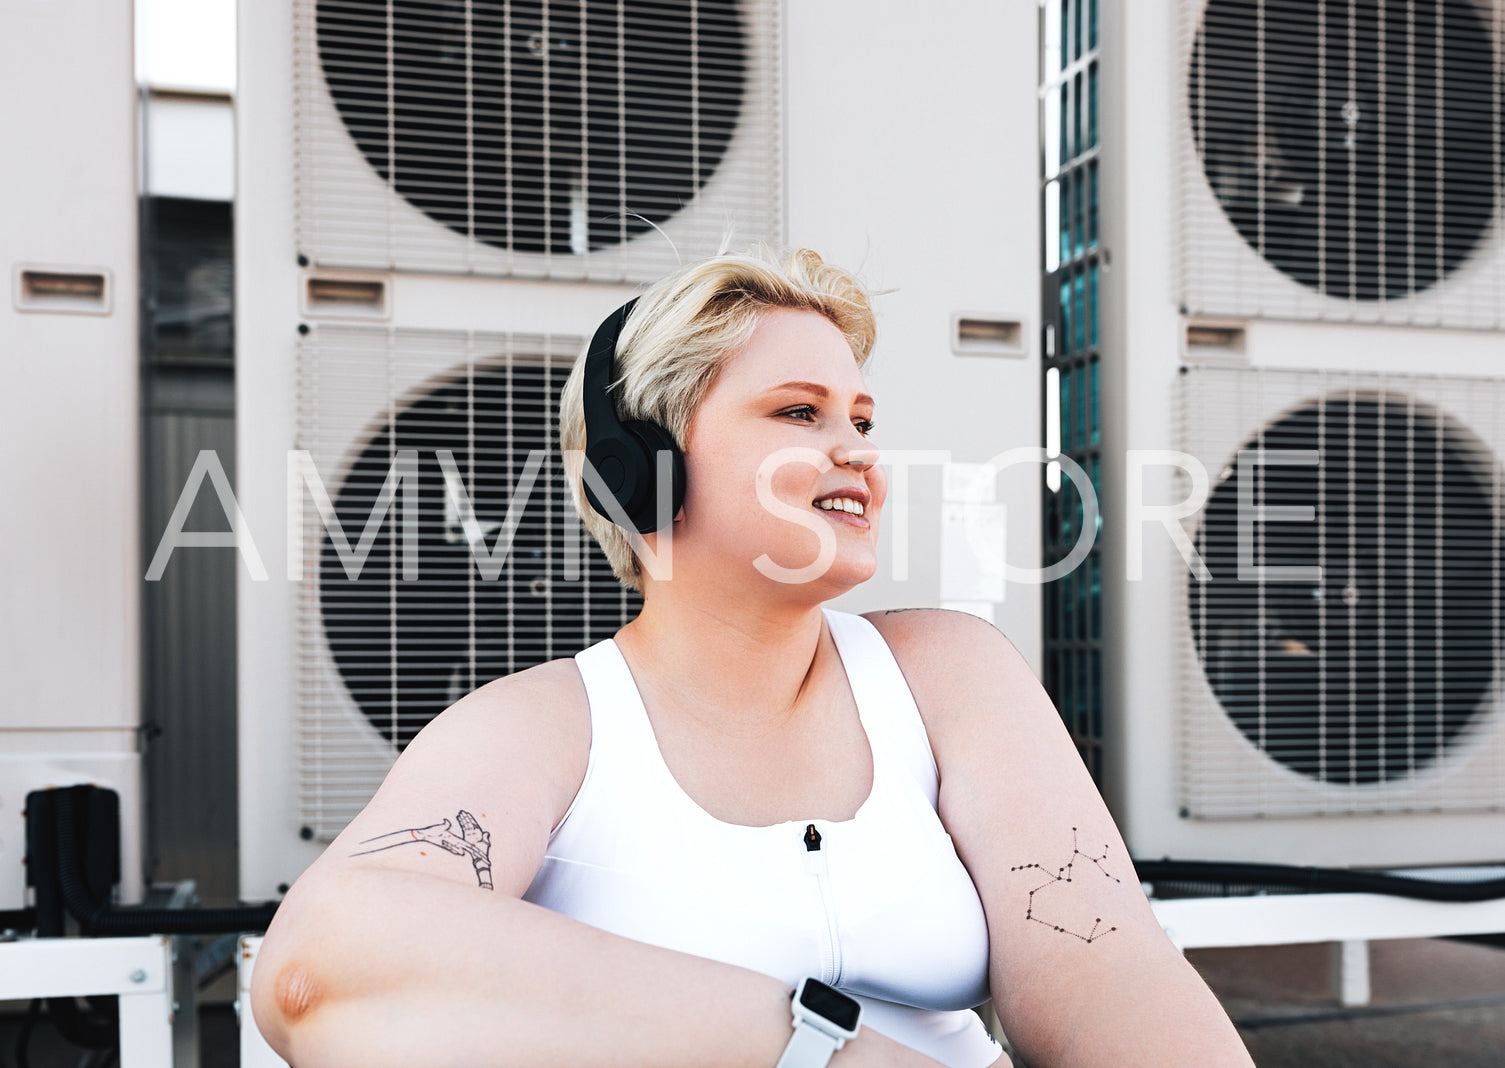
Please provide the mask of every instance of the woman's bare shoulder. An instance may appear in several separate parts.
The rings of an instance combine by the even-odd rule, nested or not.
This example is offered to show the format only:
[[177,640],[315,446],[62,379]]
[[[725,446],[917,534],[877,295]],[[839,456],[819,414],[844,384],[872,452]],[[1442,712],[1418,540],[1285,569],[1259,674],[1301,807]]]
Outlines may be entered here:
[[414,745],[428,733],[437,742],[441,735],[447,741],[468,735],[472,740],[498,733],[510,739],[522,735],[548,734],[567,744],[573,741],[587,746],[590,734],[589,705],[583,680],[573,658],[566,657],[549,661],[490,681],[469,693],[437,716],[419,735]]
[[580,672],[573,657],[560,657],[495,679],[479,687],[456,705],[470,703],[496,708],[509,707],[539,702],[577,702],[583,710],[586,704],[586,693]]
[[551,814],[561,815],[583,780],[589,757],[591,734],[589,705],[583,681],[572,659],[562,657],[483,684],[440,713],[421,730],[399,758],[382,791],[398,786],[432,789],[466,779],[488,784],[503,782],[545,793]]
[[950,734],[968,735],[967,712],[992,699],[1008,699],[1039,688],[1038,680],[1009,638],[988,621],[967,613],[947,609],[915,608],[863,613],[888,643],[911,690],[939,756]]
[[935,608],[900,608],[867,612],[862,615],[877,628],[903,664],[905,656],[923,658],[928,665],[943,662],[948,668],[972,660],[978,662],[993,659],[1000,648],[1014,648],[1007,636],[991,623],[971,614],[955,610]]

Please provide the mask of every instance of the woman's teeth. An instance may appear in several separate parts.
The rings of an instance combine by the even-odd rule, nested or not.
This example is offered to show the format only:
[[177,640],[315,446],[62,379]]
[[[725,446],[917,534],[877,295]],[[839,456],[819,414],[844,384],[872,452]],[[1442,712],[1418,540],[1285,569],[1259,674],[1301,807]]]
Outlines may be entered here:
[[825,499],[814,502],[816,506],[824,510],[841,510],[854,515],[864,516],[864,508],[861,502],[848,498],[835,498],[833,499]]

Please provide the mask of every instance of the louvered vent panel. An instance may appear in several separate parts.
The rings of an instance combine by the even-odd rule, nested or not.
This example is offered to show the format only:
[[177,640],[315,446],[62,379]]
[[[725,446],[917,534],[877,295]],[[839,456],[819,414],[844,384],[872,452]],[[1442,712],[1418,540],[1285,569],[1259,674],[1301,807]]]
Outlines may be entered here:
[[[465,693],[497,677],[575,652],[613,633],[636,613],[640,600],[620,586],[575,513],[562,474],[557,431],[559,393],[581,343],[579,338],[319,327],[303,339],[300,354],[300,443],[309,451],[352,551],[359,554],[364,531],[400,452],[417,453],[411,514],[403,490],[369,531],[365,561],[347,560],[319,520],[314,496],[304,493],[304,583],[300,591],[299,684],[300,809],[303,820],[321,840],[331,838],[365,805],[403,746],[435,715]],[[404,574],[404,520],[412,514],[417,573]],[[510,554],[498,553],[511,525]],[[494,564],[477,560],[477,553],[494,555]],[[446,473],[441,456],[454,460]]]
[[1184,0],[1177,97],[1180,102],[1179,289],[1186,312],[1197,314],[1505,329],[1505,0]]
[[296,234],[299,250],[317,266],[604,281],[646,280],[716,250],[724,239],[780,241],[782,235],[778,4],[773,0],[583,0],[296,0],[295,41]]
[[[1241,817],[1505,808],[1505,705],[1501,698],[1502,492],[1501,451],[1505,446],[1505,383],[1497,380],[1192,367],[1181,377],[1182,448],[1207,466],[1212,489],[1192,534],[1212,579],[1189,578],[1176,589],[1183,696],[1181,726],[1183,803],[1192,817]],[[1314,451],[1313,464],[1279,454]]]

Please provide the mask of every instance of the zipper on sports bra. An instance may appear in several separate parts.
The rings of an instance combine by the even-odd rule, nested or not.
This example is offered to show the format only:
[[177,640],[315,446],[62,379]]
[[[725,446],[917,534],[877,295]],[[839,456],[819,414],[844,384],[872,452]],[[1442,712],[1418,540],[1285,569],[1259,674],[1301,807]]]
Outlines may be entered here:
[[806,869],[815,879],[826,922],[826,941],[822,952],[823,981],[832,986],[839,984],[842,971],[842,959],[835,912],[830,887],[826,852],[821,848],[822,836],[812,822],[801,837],[806,850],[805,857]]

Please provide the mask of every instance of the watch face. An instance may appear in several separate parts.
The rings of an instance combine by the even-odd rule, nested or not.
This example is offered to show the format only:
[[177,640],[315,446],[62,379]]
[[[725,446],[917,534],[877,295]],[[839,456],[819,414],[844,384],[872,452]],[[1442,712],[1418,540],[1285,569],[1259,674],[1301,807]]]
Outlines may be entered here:
[[805,980],[799,1001],[804,1007],[828,1020],[844,1031],[853,1031],[857,1027],[860,1015],[860,1003],[826,984],[812,978]]

